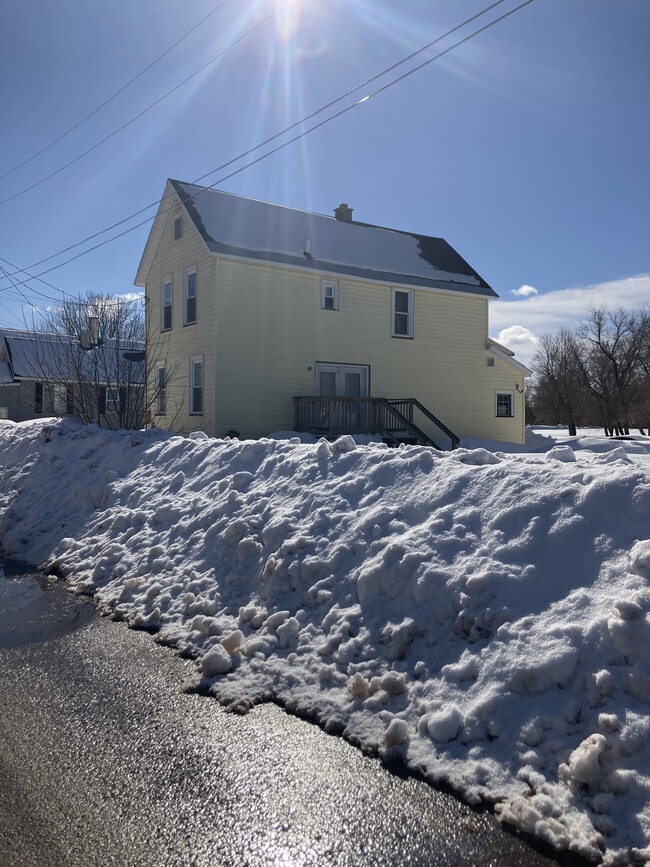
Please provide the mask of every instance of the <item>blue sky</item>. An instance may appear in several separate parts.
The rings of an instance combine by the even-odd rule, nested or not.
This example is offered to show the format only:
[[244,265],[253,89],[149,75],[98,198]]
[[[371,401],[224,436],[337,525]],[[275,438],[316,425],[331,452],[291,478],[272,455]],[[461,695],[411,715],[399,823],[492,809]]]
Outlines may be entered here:
[[[347,201],[359,220],[446,238],[502,296],[493,306],[493,334],[517,343],[518,357],[530,354],[533,335],[580,316],[593,301],[636,306],[650,299],[650,52],[650,4],[645,0],[538,0],[350,113],[217,186],[230,191],[325,214]],[[84,249],[84,245],[33,269],[29,266],[156,201],[168,176],[191,182],[374,75],[487,5],[487,0],[227,0],[219,10],[137,82],[54,147],[0,180],[0,200],[11,198],[98,142],[224,50],[258,22],[260,26],[197,76],[120,133],[48,181],[0,206],[3,239],[0,265],[12,272],[6,261],[37,274]],[[79,0],[24,0],[0,8],[0,101],[3,123],[0,174],[4,174],[79,121],[217,6],[220,0],[114,0],[109,4]],[[25,299],[40,306],[64,292],[129,293],[148,232],[148,224],[42,277],[57,289],[32,281],[15,289],[8,278],[0,279],[0,325],[19,327],[25,321]],[[462,36],[519,4],[508,0],[456,36]],[[217,182],[224,173],[211,174],[205,183]]]

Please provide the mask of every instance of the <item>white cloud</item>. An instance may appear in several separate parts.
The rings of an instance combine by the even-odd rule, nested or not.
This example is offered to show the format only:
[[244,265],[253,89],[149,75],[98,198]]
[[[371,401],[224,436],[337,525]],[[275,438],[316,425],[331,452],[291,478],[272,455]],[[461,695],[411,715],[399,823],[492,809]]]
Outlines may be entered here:
[[126,302],[143,301],[144,299],[144,291],[138,291],[134,292],[127,292],[119,294],[114,297],[116,301],[124,303]]
[[586,318],[591,307],[606,305],[611,308],[639,309],[650,302],[650,274],[589,286],[573,288],[524,297],[516,301],[500,300],[490,303],[490,333],[516,353],[516,359],[528,365],[537,351],[538,339],[541,335],[554,332],[563,327],[573,328]]
[[538,290],[534,287],[526,284],[523,284],[520,288],[515,290],[511,290],[510,294],[519,297],[526,297],[533,296],[538,294]]
[[514,325],[500,331],[496,339],[500,343],[506,346],[515,353],[517,360],[526,365],[529,365],[536,352],[539,347],[539,339],[528,328],[518,325]]

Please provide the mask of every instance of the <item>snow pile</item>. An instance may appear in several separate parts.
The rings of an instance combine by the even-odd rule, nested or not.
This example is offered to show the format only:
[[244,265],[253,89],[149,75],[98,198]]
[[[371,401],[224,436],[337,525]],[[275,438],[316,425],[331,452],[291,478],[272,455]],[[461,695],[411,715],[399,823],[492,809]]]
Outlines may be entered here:
[[423,771],[431,780],[448,782],[469,801],[491,800],[501,818],[556,845],[608,864],[650,863],[650,587],[650,468],[619,441],[600,454],[563,444],[540,454],[507,454],[463,447],[449,454],[418,446],[389,450],[382,443],[358,447],[350,437],[308,444],[296,441],[187,439],[162,432],[109,432],[68,422],[0,423],[0,539],[5,553],[60,571],[74,591],[93,593],[100,611],[156,633],[156,639],[197,658],[197,685],[238,710],[272,697],[358,743]]

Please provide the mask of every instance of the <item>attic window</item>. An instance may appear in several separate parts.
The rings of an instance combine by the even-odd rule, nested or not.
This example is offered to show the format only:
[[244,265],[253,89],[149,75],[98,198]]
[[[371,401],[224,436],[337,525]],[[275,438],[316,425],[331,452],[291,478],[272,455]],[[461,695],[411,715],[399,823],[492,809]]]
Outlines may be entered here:
[[490,367],[494,367],[495,365],[495,361],[494,357],[488,355],[487,360],[487,366]]
[[182,215],[179,216],[174,219],[174,241],[179,240],[182,236]]

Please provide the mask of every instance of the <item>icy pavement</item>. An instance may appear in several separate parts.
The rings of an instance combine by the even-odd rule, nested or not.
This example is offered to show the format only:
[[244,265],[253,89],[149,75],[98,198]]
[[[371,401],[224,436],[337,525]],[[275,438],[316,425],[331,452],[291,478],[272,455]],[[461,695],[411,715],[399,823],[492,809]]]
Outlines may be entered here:
[[581,440],[535,444],[539,452],[509,454],[479,446],[444,453],[420,446],[390,450],[377,443],[358,447],[348,436],[331,443],[189,439],[160,432],[109,432],[68,422],[0,423],[0,538],[5,553],[62,572],[74,591],[92,593],[100,610],[137,627],[156,630],[156,639],[197,658],[197,683],[237,709],[272,698],[365,747],[402,760],[434,781],[449,783],[469,801],[490,800],[501,818],[555,845],[610,865],[650,862],[650,719],[650,623],[650,471],[637,442],[610,442],[599,452]]

